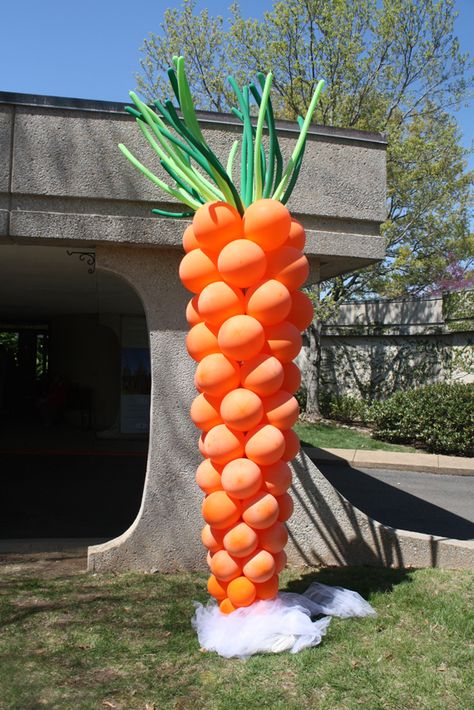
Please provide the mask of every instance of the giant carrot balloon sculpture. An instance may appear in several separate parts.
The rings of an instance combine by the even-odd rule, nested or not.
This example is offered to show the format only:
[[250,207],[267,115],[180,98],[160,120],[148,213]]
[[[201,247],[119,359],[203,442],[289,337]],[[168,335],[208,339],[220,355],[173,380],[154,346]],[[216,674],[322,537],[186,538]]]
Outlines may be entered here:
[[[351,617],[376,613],[357,593],[314,583],[303,595],[278,592],[278,575],[286,563],[285,547],[288,537],[285,523],[292,514],[293,502],[288,492],[292,476],[288,462],[297,454],[300,442],[291,428],[299,415],[295,393],[300,383],[300,372],[293,362],[301,347],[301,332],[311,322],[313,311],[310,299],[299,290],[308,276],[308,263],[303,253],[306,233],[284,206],[293,190],[300,170],[307,133],[324,82],[319,81],[304,120],[298,117],[301,132],[286,167],[281,154],[270,99],[271,75],[258,74],[259,87],[253,84],[240,89],[233,78],[229,78],[239,106],[232,109],[243,125],[239,190],[233,180],[233,166],[240,142],[235,140],[225,167],[206,143],[195,114],[182,57],[175,57],[168,74],[180,113],[170,101],[155,101],[155,111],[131,93],[136,108],[128,108],[173,183],[164,182],[134,157],[124,145],[119,147],[129,160],[156,185],[188,207],[184,212],[152,210],[164,217],[194,217],[183,236],[184,255],[179,270],[182,283],[193,295],[185,311],[190,328],[186,342],[189,355],[198,363],[194,379],[198,393],[191,406],[191,419],[202,432],[198,443],[203,459],[196,472],[196,482],[204,493],[202,542],[207,549],[210,575],[207,588],[218,604],[198,605],[193,620],[202,647],[227,657],[244,656],[263,651],[299,650],[320,643],[332,615]],[[256,121],[250,118],[250,97],[259,107]],[[265,126],[268,134],[266,148],[261,140]],[[311,615],[330,615],[312,622]]]
[[[292,218],[285,205],[295,185],[301,165],[307,133],[324,82],[319,81],[305,119],[299,118],[301,133],[285,168],[277,136],[270,97],[272,74],[258,76],[259,86],[252,84],[240,90],[232,76],[229,80],[240,107],[232,109],[244,125],[241,146],[240,191],[231,178],[239,141],[233,144],[226,167],[221,163],[206,142],[196,117],[182,59],[176,56],[168,73],[180,114],[171,101],[155,102],[155,111],[131,93],[136,108],[128,108],[171,179],[172,186],[156,176],[120,144],[121,151],[153,183],[188,206],[182,213],[152,210],[165,217],[194,217],[182,236],[185,254],[179,270],[182,283],[193,295],[185,313],[190,326],[186,348],[197,364],[195,383],[198,393],[191,406],[191,419],[202,432],[198,446],[204,458],[196,473],[196,482],[204,493],[202,542],[207,547],[210,571],[208,590],[219,602],[221,612],[228,613],[257,601],[273,599],[278,593],[278,575],[286,563],[285,547],[288,537],[285,524],[294,507],[288,491],[292,476],[288,462],[298,453],[299,439],[291,429],[300,412],[294,394],[300,383],[300,373],[293,361],[301,347],[301,331],[311,323],[313,311],[310,299],[299,290],[308,277],[308,263],[303,251],[306,236],[301,225]],[[255,126],[250,117],[250,95],[259,107]],[[261,139],[266,125],[269,146],[265,149]]]

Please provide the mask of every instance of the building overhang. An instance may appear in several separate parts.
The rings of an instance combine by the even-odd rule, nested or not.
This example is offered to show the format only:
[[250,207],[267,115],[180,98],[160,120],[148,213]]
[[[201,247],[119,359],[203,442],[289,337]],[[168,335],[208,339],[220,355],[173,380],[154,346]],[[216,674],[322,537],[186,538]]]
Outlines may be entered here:
[[[163,194],[133,169],[118,151],[117,144],[122,141],[144,162],[158,172],[159,166],[136,128],[134,120],[123,110],[126,104],[0,92],[0,151],[6,158],[0,166],[0,242],[92,246],[103,242],[180,248],[184,221],[157,218],[150,213],[151,208],[181,209],[163,201]],[[384,242],[378,230],[386,215],[385,137],[380,134],[314,125],[310,131],[303,166],[297,187],[288,205],[293,215],[302,221],[308,233],[307,255],[320,269],[320,278],[325,279],[361,268],[384,258]],[[240,125],[233,115],[199,112],[198,117],[209,142],[223,159],[240,132]],[[284,156],[290,155],[299,129],[293,122],[281,120],[278,124]]]

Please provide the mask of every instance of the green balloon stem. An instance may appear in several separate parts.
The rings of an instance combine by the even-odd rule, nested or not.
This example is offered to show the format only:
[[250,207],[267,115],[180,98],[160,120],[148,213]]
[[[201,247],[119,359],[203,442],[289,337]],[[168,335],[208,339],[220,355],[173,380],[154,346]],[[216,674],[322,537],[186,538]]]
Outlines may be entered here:
[[193,217],[195,213],[194,211],[182,212],[177,212],[167,211],[156,208],[151,210],[152,213],[157,214],[161,216],[173,218],[184,218]]
[[169,212],[166,210],[160,210],[156,207],[151,210],[154,214],[158,214],[162,217],[174,217],[177,219],[183,219],[186,217],[194,217],[194,212]]
[[[126,106],[125,111],[134,117],[147,141],[157,155],[163,168],[173,180],[177,187],[172,187],[156,176],[123,145],[118,146],[123,154],[136,168],[161,189],[194,210],[207,200],[224,200],[235,206],[242,216],[246,207],[262,197],[287,202],[299,177],[307,140],[307,135],[324,83],[318,82],[305,118],[298,117],[300,133],[290,158],[284,168],[270,93],[272,74],[256,73],[260,89],[253,83],[240,89],[233,77],[228,77],[239,107],[232,107],[231,111],[242,123],[240,187],[240,195],[232,178],[235,159],[239,148],[239,141],[234,141],[225,167],[207,144],[198,121],[182,57],[174,56],[167,73],[171,88],[180,110],[180,116],[171,101],[154,101],[156,112],[130,91],[134,106]],[[192,216],[193,211],[175,212],[155,208],[152,212],[164,217],[181,218]],[[252,120],[250,105],[251,97],[258,107],[256,126]],[[264,129],[268,132],[267,150],[263,140]]]

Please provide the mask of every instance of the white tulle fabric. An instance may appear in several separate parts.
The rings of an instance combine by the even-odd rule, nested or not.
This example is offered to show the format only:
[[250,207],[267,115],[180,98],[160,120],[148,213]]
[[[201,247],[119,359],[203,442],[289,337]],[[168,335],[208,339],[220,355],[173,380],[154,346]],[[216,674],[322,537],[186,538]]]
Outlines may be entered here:
[[[375,610],[356,592],[339,587],[333,587],[314,582],[303,594],[280,592],[275,600],[267,601],[259,601],[246,608],[241,608],[228,615],[222,613],[214,599],[205,606],[195,602],[196,610],[191,623],[197,634],[201,647],[208,651],[214,651],[226,658],[236,657],[245,658],[257,653],[290,651],[296,653],[305,648],[318,645],[327,631],[332,615],[342,618],[372,616],[376,615]],[[314,621],[310,618],[322,614],[326,616]]]

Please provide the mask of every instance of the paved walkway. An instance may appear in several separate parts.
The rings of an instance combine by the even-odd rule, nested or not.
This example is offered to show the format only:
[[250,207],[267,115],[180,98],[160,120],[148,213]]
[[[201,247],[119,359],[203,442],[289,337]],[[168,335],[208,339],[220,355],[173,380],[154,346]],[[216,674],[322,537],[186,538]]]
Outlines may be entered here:
[[435,473],[474,476],[474,458],[447,456],[435,454],[396,452],[377,450],[349,449],[336,449],[309,447],[304,447],[305,451],[313,461],[346,464],[357,467],[399,470],[406,470]]

